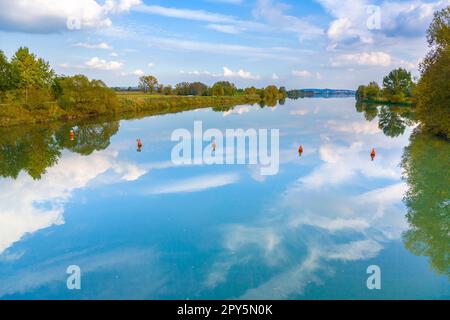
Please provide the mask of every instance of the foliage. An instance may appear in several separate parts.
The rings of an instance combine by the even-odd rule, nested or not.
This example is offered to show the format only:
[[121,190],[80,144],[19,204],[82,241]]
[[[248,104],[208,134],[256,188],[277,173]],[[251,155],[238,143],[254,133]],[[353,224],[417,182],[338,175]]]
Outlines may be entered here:
[[436,13],[434,19],[429,28],[427,34],[428,42],[430,46],[430,51],[424,60],[421,65],[421,78],[414,92],[417,97],[417,116],[423,125],[425,129],[434,134],[441,135],[450,140],[450,25],[450,6]]
[[383,79],[383,95],[393,102],[400,102],[405,101],[405,98],[410,98],[414,87],[414,83],[412,79],[411,73],[406,70],[402,68],[397,69],[393,70]]
[[139,87],[142,91],[147,92],[153,93],[154,92],[157,90],[158,82],[157,78],[151,75],[144,75],[139,78]]
[[109,112],[114,112],[118,104],[117,98],[114,91],[110,89],[100,80],[94,80],[90,81],[85,75],[78,75],[71,77],[60,77],[57,81],[62,93],[58,100],[60,107],[71,113],[103,114]]
[[415,255],[428,256],[431,266],[436,272],[450,276],[449,262],[450,254],[450,243],[449,239],[450,225],[450,188],[450,176],[448,168],[450,161],[450,144],[444,140],[424,132],[419,128],[410,136],[410,145],[405,149],[402,161],[403,173],[409,188],[405,196],[404,201],[408,209],[407,219],[411,228],[402,235],[406,247]]
[[368,86],[359,86],[359,87],[356,93],[356,96],[358,100],[368,100],[375,101],[379,98],[381,94],[381,90],[377,82],[371,81]]
[[[20,47],[11,59],[11,72],[17,80],[16,83],[16,88],[24,90],[25,100],[26,104],[28,101],[28,92],[31,88],[40,89],[49,88],[52,84],[55,75],[53,70],[50,68],[49,63],[45,61],[41,58],[37,58],[34,54],[30,53],[28,48],[24,47]],[[16,81],[12,80],[13,84]]]

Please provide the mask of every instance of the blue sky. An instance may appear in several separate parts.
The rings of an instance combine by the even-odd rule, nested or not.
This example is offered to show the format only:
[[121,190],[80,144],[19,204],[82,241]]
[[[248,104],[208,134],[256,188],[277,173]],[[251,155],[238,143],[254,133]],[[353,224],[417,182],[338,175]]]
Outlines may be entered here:
[[433,12],[450,4],[450,0],[426,1],[350,0],[346,1],[324,0],[208,0],[186,1],[164,0],[32,0],[16,1],[0,0],[0,48],[10,57],[19,46],[28,46],[32,51],[50,61],[57,73],[69,75],[82,73],[92,78],[102,79],[110,86],[135,86],[141,74],[153,74],[164,84],[175,84],[182,81],[201,81],[210,84],[220,80],[234,81],[238,86],[277,84],[292,88],[318,87],[347,88],[351,89],[373,80],[380,81],[389,70],[401,66],[417,74],[417,64],[427,51],[425,31],[432,19]]

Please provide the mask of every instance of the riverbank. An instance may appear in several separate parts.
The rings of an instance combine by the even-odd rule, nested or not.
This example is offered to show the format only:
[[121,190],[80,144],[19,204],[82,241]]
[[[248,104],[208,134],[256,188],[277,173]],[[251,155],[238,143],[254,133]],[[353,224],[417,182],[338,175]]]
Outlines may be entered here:
[[56,121],[89,118],[112,115],[116,118],[122,116],[128,118],[134,114],[138,117],[153,115],[186,111],[199,108],[217,107],[221,107],[225,108],[243,104],[252,104],[261,102],[261,98],[257,95],[214,96],[178,96],[154,95],[139,93],[117,92],[117,98],[118,102],[116,106],[103,112],[82,112],[66,111],[61,108],[56,101],[52,101],[43,103],[37,107],[30,108],[25,105],[15,104],[0,104],[0,127],[5,127],[25,124],[46,123]]
[[358,103],[373,104],[379,105],[394,106],[403,106],[414,107],[416,104],[414,100],[410,100],[399,102],[392,101],[386,98],[378,98],[380,99],[371,100],[369,99],[357,100]]

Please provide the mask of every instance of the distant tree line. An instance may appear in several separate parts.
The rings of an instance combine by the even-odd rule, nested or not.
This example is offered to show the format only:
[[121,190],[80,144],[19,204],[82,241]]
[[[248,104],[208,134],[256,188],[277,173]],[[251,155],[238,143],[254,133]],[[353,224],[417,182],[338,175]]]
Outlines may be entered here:
[[250,87],[243,89],[238,89],[235,84],[228,81],[219,81],[210,86],[207,85],[201,82],[180,82],[173,87],[170,85],[164,85],[160,83],[155,76],[149,75],[144,75],[139,78],[139,83],[138,87],[142,92],[152,94],[154,94],[188,96],[223,96],[248,95],[259,95],[263,99],[269,100],[274,99],[285,99],[287,96],[287,92],[284,86],[279,88],[273,85],[258,89],[255,87]]

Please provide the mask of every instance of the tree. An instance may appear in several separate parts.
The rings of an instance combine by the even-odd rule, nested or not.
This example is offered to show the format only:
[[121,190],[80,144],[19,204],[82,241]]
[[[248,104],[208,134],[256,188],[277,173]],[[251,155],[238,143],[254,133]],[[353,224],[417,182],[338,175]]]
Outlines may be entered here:
[[190,95],[190,83],[188,82],[183,82],[176,84],[175,89],[175,93],[178,95]]
[[427,32],[427,37],[430,50],[427,56],[420,65],[421,77],[414,92],[417,99],[417,118],[423,125],[426,130],[434,134],[443,136],[450,139],[450,41],[450,7],[448,7],[434,14],[434,19]]
[[287,96],[287,91],[285,87],[283,86],[279,88],[279,98],[281,99],[285,99]]
[[397,69],[393,70],[383,79],[383,92],[385,96],[393,102],[404,102],[406,97],[412,97],[412,92],[414,85],[412,78],[411,73],[406,70],[402,68]]
[[220,82],[216,82],[213,87],[216,85],[220,85],[223,89],[224,93],[222,94],[226,96],[231,96],[235,95],[237,90],[236,86],[228,81],[218,81]]
[[200,82],[194,82],[190,84],[190,94],[192,95],[201,96],[206,95],[208,88],[208,86]]
[[171,85],[166,85],[168,86],[164,86],[163,90],[163,94],[166,95],[172,95],[173,93],[173,89]]
[[223,96],[225,95],[225,91],[224,88],[221,83],[218,82],[214,84],[212,88],[212,95],[215,96]]
[[102,81],[98,80],[89,81],[87,77],[83,75],[76,75],[72,77],[61,77],[56,80],[60,88],[61,92],[58,102],[61,108],[72,113],[81,113],[101,114],[114,112],[118,104],[117,96],[113,90],[108,88]]
[[11,64],[8,60],[6,56],[4,55],[3,51],[0,50],[0,91],[5,91],[13,89],[17,87],[18,81],[18,77],[17,72],[14,72],[14,71]]
[[50,68],[49,63],[29,52],[29,49],[25,47],[20,47],[16,52],[11,60],[11,67],[14,73],[17,73],[18,82],[17,84],[18,88],[24,90],[25,94],[25,102],[28,103],[28,92],[30,88],[41,89],[50,87],[55,76],[54,71]]
[[279,92],[277,87],[273,85],[269,85],[271,86],[267,86],[264,90],[264,96],[266,100],[271,100],[276,99],[274,100],[278,99],[278,96]]
[[139,78],[139,88],[145,92],[149,92],[151,93],[155,92],[156,88],[157,88],[158,82],[157,78],[151,75],[144,75]]
[[257,90],[256,88],[252,86],[252,87],[247,88],[244,90],[245,94],[249,95],[253,95],[257,94]]

